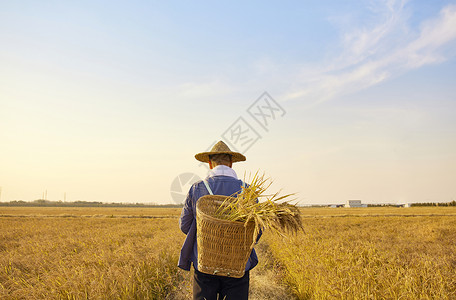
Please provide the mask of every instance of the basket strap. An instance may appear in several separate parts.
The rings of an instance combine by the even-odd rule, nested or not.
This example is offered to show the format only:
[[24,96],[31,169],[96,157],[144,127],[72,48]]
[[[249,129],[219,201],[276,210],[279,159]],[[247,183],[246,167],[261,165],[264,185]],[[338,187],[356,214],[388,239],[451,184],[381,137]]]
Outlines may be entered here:
[[214,195],[213,194],[212,190],[211,190],[209,185],[207,181],[205,180],[203,180],[203,182],[205,185],[210,195]]
[[241,184],[244,189],[246,186],[245,181],[244,183],[241,179]]

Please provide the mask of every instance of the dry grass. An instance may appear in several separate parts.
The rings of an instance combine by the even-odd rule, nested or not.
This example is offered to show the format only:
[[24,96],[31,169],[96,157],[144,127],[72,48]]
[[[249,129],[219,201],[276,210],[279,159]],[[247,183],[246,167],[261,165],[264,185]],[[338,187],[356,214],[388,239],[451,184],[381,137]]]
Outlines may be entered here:
[[424,215],[422,216],[430,215],[449,215],[456,216],[456,207],[413,207],[409,208],[391,207],[380,207],[358,208],[340,208],[318,207],[311,207],[300,208],[302,216],[305,217],[340,216],[386,216],[384,215],[393,216],[417,216]]
[[282,201],[294,195],[291,194],[279,196],[279,192],[272,194],[267,194],[267,190],[272,185],[272,180],[257,172],[253,177],[248,187],[242,187],[242,192],[226,198],[217,210],[216,215],[218,218],[233,221],[238,221],[244,223],[246,227],[250,221],[254,224],[253,244],[251,246],[252,249],[261,230],[269,230],[277,234],[283,235],[289,233],[293,234],[303,229],[301,219],[299,207]]
[[178,229],[177,219],[147,219],[95,218],[0,218],[0,299],[164,299],[182,286],[183,277],[176,267],[178,254],[183,236]]
[[[251,299],[258,299],[363,299],[456,299],[456,208],[418,207],[414,208],[373,208],[351,209],[301,208],[306,233],[284,239],[272,235],[266,231],[257,247],[261,264],[251,272]],[[0,218],[0,299],[189,299],[191,295],[191,272],[180,271],[176,266],[180,248],[185,237],[179,230],[177,217],[181,211],[128,208],[79,208],[70,212],[53,208],[0,208],[0,214],[9,216]],[[141,218],[141,216],[162,216],[158,219]],[[28,217],[14,217],[14,213]],[[64,217],[69,213],[74,217]]]
[[274,256],[285,269],[285,280],[299,299],[456,299],[456,216],[398,217],[385,217],[307,218],[303,220],[306,234],[300,234],[285,241],[269,236],[265,236]]
[[259,258],[259,263],[250,273],[251,278],[250,283],[249,300],[262,300],[266,299],[273,300],[294,299],[292,292],[289,287],[283,279],[283,269],[273,257],[268,245],[264,240],[261,240],[255,247],[255,249]]
[[124,216],[160,216],[164,217],[169,216],[180,216],[181,210],[180,208],[172,208],[150,207],[139,208],[133,207],[0,207],[0,216],[38,216],[36,217],[47,216],[74,217],[81,216],[96,216],[100,217],[107,216],[119,217]]

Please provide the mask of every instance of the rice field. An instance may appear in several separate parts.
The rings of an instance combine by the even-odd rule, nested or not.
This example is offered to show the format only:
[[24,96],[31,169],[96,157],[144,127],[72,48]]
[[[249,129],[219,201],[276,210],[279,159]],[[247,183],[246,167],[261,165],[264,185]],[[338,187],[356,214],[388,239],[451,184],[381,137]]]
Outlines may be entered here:
[[161,299],[175,290],[179,280],[179,275],[175,266],[177,262],[176,254],[182,237],[177,230],[177,219],[134,219],[112,218],[42,218],[38,217],[20,218],[1,218],[0,257],[0,299]]
[[[265,233],[257,247],[261,264],[251,273],[251,299],[456,299],[456,209],[449,207],[375,208],[351,209],[310,208],[302,209],[305,232],[285,239]],[[176,268],[180,247],[185,237],[178,229],[179,209],[131,208],[58,208],[0,207],[0,299],[189,299],[191,295],[191,273]]]
[[306,218],[303,222],[307,234],[300,234],[288,240],[285,248],[283,240],[269,238],[267,242],[272,252],[285,271],[283,279],[299,299],[456,299],[456,216],[429,217],[391,217]]

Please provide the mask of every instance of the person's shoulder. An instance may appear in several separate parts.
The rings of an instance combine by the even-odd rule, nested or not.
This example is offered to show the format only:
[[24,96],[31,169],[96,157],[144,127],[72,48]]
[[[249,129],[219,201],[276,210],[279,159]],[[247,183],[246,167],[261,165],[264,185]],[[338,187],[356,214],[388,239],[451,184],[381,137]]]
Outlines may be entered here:
[[188,192],[188,196],[193,199],[198,198],[202,193],[202,192],[205,188],[203,181],[204,180],[198,180],[191,185]]
[[207,178],[210,180],[216,180],[233,181],[240,181],[240,179],[235,178],[235,177],[223,175],[217,175],[219,176],[214,176]]
[[192,188],[195,188],[203,184],[203,180],[199,180],[197,181],[192,184]]
[[222,183],[232,184],[237,186],[238,185],[242,185],[242,184],[244,181],[240,179],[234,177],[228,176],[215,176],[210,178],[212,179],[214,183],[217,184],[217,182]]
[[195,182],[192,184],[195,186],[203,183],[203,180],[199,180]]
[[192,190],[196,190],[200,189],[204,187],[204,183],[203,180],[199,180],[194,183],[192,185],[190,189]]

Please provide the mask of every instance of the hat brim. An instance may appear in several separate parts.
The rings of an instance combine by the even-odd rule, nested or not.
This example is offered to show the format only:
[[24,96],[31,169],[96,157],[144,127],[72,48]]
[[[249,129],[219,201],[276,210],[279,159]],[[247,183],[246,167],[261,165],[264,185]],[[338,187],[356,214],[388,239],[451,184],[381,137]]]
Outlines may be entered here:
[[221,154],[228,154],[232,156],[232,160],[233,164],[235,162],[246,161],[246,157],[240,153],[236,152],[228,151],[224,152],[220,152],[216,151],[218,152],[204,152],[196,154],[195,157],[197,160],[205,163],[209,163],[209,157],[210,155]]

